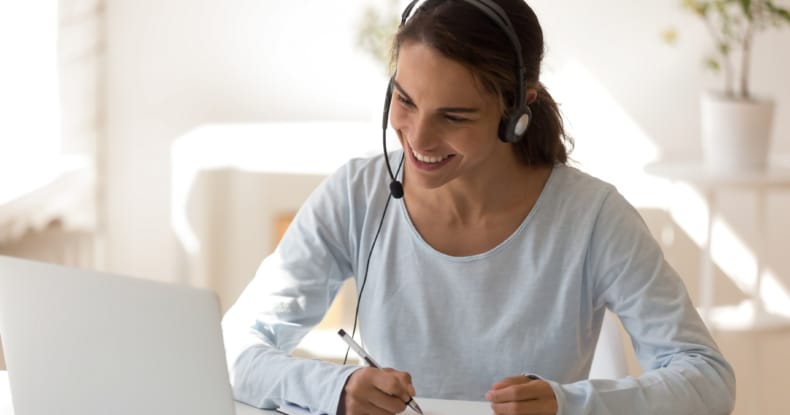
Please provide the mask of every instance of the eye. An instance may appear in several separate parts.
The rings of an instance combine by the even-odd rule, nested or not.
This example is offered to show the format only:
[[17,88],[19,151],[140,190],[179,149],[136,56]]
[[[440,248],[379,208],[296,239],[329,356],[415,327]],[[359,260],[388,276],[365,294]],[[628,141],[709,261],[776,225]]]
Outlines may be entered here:
[[460,117],[448,114],[445,114],[444,117],[448,122],[453,123],[459,124],[462,123],[469,121],[469,119],[468,118]]
[[402,105],[409,107],[413,107],[414,105],[409,99],[404,96],[400,94],[398,94],[397,93],[396,98]]

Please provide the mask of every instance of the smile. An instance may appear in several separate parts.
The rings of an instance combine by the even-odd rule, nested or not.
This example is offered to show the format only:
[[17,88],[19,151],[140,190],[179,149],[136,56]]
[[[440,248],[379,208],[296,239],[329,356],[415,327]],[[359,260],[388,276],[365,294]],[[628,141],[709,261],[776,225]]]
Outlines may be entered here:
[[412,147],[412,153],[417,160],[424,163],[433,164],[439,163],[448,159],[452,155],[436,156],[432,156],[424,155],[416,151]]

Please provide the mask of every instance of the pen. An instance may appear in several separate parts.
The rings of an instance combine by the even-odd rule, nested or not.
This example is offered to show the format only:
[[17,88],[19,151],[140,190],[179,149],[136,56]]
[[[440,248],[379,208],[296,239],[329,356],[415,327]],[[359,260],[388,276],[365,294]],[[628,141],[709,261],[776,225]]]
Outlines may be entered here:
[[[338,330],[338,334],[348,345],[352,349],[370,366],[374,368],[381,368],[376,361],[358,344],[342,329]],[[423,412],[412,396],[406,404],[412,409],[416,412],[422,415]]]

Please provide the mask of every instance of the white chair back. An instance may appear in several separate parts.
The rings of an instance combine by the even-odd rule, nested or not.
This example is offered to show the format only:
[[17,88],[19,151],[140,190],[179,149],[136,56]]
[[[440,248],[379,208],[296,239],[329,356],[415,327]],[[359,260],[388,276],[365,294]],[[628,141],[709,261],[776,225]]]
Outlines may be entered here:
[[628,363],[626,357],[624,342],[619,327],[616,315],[606,310],[597,346],[594,355],[589,377],[591,379],[615,379],[627,376],[629,373]]

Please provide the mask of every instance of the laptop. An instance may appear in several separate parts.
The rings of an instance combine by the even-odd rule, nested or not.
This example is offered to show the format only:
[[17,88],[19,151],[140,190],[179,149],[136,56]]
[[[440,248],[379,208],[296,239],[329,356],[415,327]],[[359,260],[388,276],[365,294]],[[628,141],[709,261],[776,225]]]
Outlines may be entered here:
[[231,415],[235,413],[220,327],[221,313],[217,296],[212,291],[48,264],[0,256],[0,329],[14,406],[16,415],[104,415],[109,413],[119,415]]

